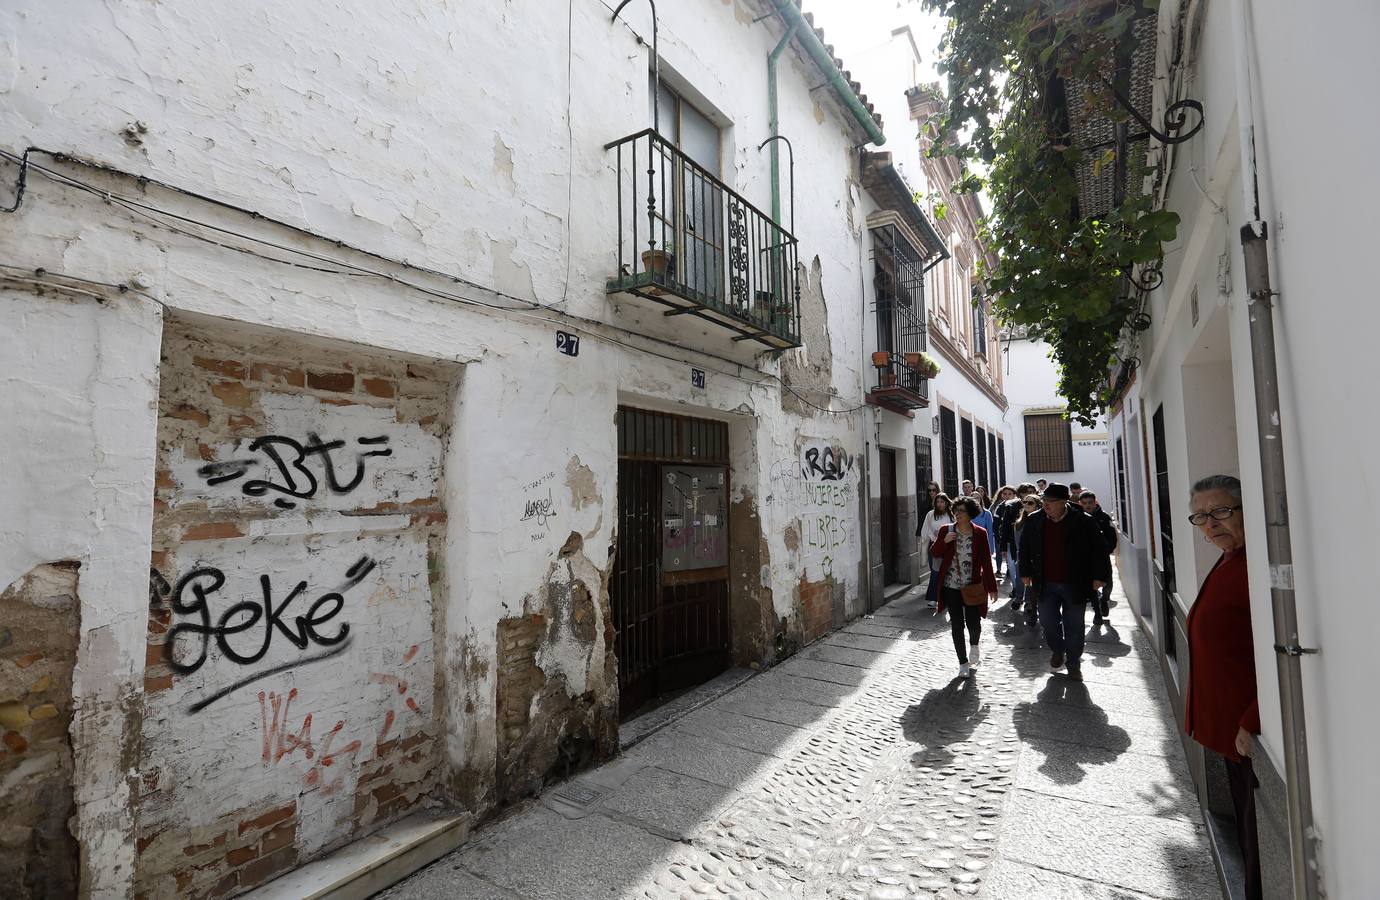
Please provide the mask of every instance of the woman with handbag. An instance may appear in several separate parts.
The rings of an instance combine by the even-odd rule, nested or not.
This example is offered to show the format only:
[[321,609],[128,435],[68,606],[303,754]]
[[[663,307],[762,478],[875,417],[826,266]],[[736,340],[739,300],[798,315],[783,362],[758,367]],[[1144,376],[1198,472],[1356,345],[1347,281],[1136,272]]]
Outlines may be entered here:
[[[953,502],[954,525],[941,527],[929,551],[939,564],[937,578],[940,588],[939,610],[948,609],[955,648],[960,665],[958,677],[967,677],[980,661],[981,619],[987,616],[989,602],[995,601],[998,589],[992,567],[989,532],[972,522],[982,511],[976,501],[968,497],[961,497]],[[965,645],[965,626],[968,640]]]

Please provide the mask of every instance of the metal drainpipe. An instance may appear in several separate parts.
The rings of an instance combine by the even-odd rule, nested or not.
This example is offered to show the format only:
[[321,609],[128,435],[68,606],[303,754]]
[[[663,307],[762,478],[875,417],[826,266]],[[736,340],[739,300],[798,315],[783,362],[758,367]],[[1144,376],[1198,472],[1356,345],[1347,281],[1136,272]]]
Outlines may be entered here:
[[1260,212],[1246,0],[1235,0],[1233,22],[1242,188],[1249,222],[1240,231],[1244,260],[1257,425],[1265,509],[1267,557],[1270,575],[1274,638],[1280,695],[1294,898],[1298,900],[1317,900],[1321,893],[1314,830],[1310,770],[1300,661],[1302,654],[1317,652],[1300,647],[1295,593],[1272,300],[1268,260],[1268,230]]
[[772,0],[773,5],[788,26],[798,29],[798,36],[804,49],[825,75],[828,82],[841,101],[865,132],[872,143],[878,146],[885,145],[885,136],[870,113],[858,98],[837,67],[832,56],[820,41],[793,0]]
[[786,32],[769,55],[767,62],[770,142],[770,161],[772,208],[773,221],[781,225],[781,199],[779,171],[779,150],[774,139],[779,133],[777,78],[777,62],[799,28],[799,22],[793,22],[788,25]]

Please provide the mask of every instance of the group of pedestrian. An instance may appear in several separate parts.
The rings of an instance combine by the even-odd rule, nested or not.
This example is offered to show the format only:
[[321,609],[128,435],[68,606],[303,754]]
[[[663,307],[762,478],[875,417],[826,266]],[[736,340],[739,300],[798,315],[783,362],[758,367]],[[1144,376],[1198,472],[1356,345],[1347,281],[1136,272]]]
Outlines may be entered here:
[[[1026,625],[1040,624],[1050,655],[1050,669],[1080,682],[1087,606],[1094,607],[1094,626],[1107,621],[1112,574],[1110,558],[1117,545],[1117,530],[1094,494],[1078,485],[1041,481],[1000,488],[989,508],[980,503],[987,491],[965,480],[961,497],[951,498],[933,481],[927,485],[928,510],[917,534],[930,559],[929,605],[949,616],[960,676],[969,677],[981,662],[981,623],[998,597],[998,571],[1004,567],[1011,584],[1012,610],[1025,611]],[[1187,619],[1189,663],[1185,702],[1186,734],[1224,760],[1235,812],[1238,842],[1242,851],[1246,900],[1259,900],[1262,892],[1254,794],[1258,784],[1250,761],[1260,722],[1255,676],[1241,483],[1234,475],[1213,475],[1192,485],[1189,520],[1221,554],[1204,581]]]
[[1080,681],[1086,607],[1093,605],[1095,626],[1107,621],[1112,576],[1110,558],[1116,547],[1116,529],[1092,492],[1082,490],[1081,485],[1040,482],[1002,486],[988,504],[986,488],[965,479],[959,498],[949,498],[934,481],[927,485],[928,510],[917,534],[929,555],[930,579],[925,600],[938,614],[948,611],[961,678],[971,675],[980,662],[981,622],[997,599],[1002,568],[1011,586],[1011,609],[1033,627],[1038,621],[1051,652],[1051,671],[1064,670],[1070,678]]

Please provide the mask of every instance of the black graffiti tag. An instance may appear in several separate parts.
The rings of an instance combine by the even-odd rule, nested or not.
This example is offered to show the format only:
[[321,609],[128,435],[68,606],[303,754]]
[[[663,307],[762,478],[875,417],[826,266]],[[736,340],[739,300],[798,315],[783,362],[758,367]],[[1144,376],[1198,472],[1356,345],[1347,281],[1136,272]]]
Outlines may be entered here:
[[[332,649],[286,662],[243,678],[189,707],[195,713],[248,683],[286,669],[326,659],[344,650],[349,642],[350,624],[341,622],[333,634],[320,629],[339,615],[344,608],[344,593],[362,581],[376,566],[375,561],[364,555],[347,570],[344,584],[317,597],[303,614],[289,620],[287,610],[307,589],[307,581],[300,581],[276,604],[270,575],[260,575],[261,601],[242,601],[225,608],[217,618],[213,615],[211,599],[225,584],[225,574],[213,566],[198,567],[182,576],[172,588],[155,572],[154,594],[169,598],[174,614],[192,619],[178,622],[169,629],[162,654],[171,671],[185,676],[199,670],[206,663],[212,640],[226,659],[240,666],[250,666],[266,656],[278,634],[299,650],[306,650],[314,644]],[[257,643],[246,646],[230,638],[252,631],[257,625],[261,630]],[[179,647],[190,642],[195,651],[191,657],[179,657]]]
[[824,481],[844,480],[852,470],[855,459],[845,451],[827,445],[823,450],[813,447],[804,451],[805,463],[802,467],[802,476],[808,479],[816,479]]
[[[353,477],[343,483],[337,473],[334,452],[346,446],[346,442],[340,439],[325,441],[312,431],[304,445],[293,438],[280,435],[267,435],[256,439],[248,447],[249,453],[263,453],[270,472],[268,478],[246,480],[241,487],[242,494],[259,498],[273,491],[295,499],[307,499],[316,495],[321,486],[317,476],[305,463],[314,456],[320,459],[327,489],[336,494],[347,494],[356,489],[365,477],[365,459],[393,455],[386,436],[361,437],[356,439],[355,468]],[[199,468],[198,473],[211,486],[239,479],[247,475],[258,459],[236,459],[210,463]],[[275,505],[285,509],[295,508],[295,501],[279,497],[274,500]]]

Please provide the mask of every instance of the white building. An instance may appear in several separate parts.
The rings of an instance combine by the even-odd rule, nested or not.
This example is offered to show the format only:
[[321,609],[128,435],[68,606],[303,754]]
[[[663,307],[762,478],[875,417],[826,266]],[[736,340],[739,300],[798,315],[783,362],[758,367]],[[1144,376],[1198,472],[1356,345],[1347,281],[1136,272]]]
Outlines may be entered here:
[[[1380,783],[1372,752],[1377,736],[1373,694],[1380,675],[1368,564],[1379,546],[1365,514],[1380,501],[1368,462],[1380,432],[1366,389],[1380,313],[1370,267],[1372,212],[1380,195],[1374,166],[1380,123],[1369,114],[1380,66],[1372,41],[1380,31],[1380,7],[1368,2],[1335,3],[1324,17],[1307,5],[1223,0],[1160,3],[1151,122],[1163,127],[1165,109],[1183,99],[1202,103],[1204,127],[1168,150],[1152,142],[1149,185],[1182,219],[1177,239],[1165,252],[1162,285],[1147,294],[1145,330],[1123,348],[1120,397],[1110,411],[1109,428],[1123,537],[1120,563],[1133,604],[1149,627],[1177,712],[1188,664],[1184,620],[1216,553],[1187,521],[1190,485],[1215,472],[1238,475],[1243,483],[1256,670],[1263,731],[1256,744],[1257,805],[1266,897],[1380,897],[1372,824]],[[1231,813],[1219,768],[1190,742],[1188,748],[1206,809]],[[1285,719],[1289,681],[1280,674],[1296,664],[1302,675],[1294,731]],[[1288,492],[1267,478],[1261,454],[1281,447]],[[1292,540],[1292,561],[1267,551],[1266,532],[1271,521]],[[1257,406],[1256,393],[1274,376],[1267,347],[1273,342],[1280,406]],[[1316,856],[1321,891],[1310,885],[1306,866],[1291,866],[1291,846]],[[1268,285],[1248,266],[1246,245],[1268,248]],[[1273,310],[1273,327],[1251,331],[1267,301]],[[1307,740],[1308,764],[1294,754],[1296,734]],[[1297,631],[1279,616],[1296,603]],[[1282,655],[1275,645],[1306,649],[1302,658]],[[1311,780],[1311,800],[1304,794],[1296,769]],[[1213,815],[1213,836],[1231,832]],[[1251,300],[1255,286],[1275,293]]]
[[[977,263],[985,252],[977,231],[982,211],[972,195],[954,196],[948,189],[962,175],[954,158],[930,159],[923,156],[933,136],[926,130],[943,100],[934,88],[916,84],[920,55],[908,27],[882,35],[877,44],[858,51],[855,72],[891,128],[885,152],[864,152],[863,179],[870,254],[863,264],[873,272],[863,289],[871,320],[865,325],[864,346],[876,369],[867,400],[875,410],[875,450],[868,458],[872,468],[873,536],[882,552],[873,554],[873,602],[882,599],[883,584],[895,589],[918,580],[924,569],[914,539],[919,516],[925,512],[924,487],[932,479],[953,496],[965,478],[994,490],[1007,480],[1009,432],[1002,428],[1007,408],[990,301],[973,302],[984,294],[977,278]],[[905,362],[906,355],[924,352],[940,367],[937,376],[926,378]],[[892,567],[887,535],[895,534],[901,562]]]
[[97,897],[234,895],[436,803],[453,815],[434,828],[438,851],[501,804],[616,749],[618,719],[644,699],[738,663],[768,664],[864,610],[869,579],[861,471],[877,432],[871,417],[869,216],[856,147],[880,138],[879,120],[787,0],[663,5],[655,36],[647,4],[631,4],[615,22],[604,3],[429,6],[342,3],[119,6],[19,1],[0,11],[5,35],[0,294],[0,413],[9,440],[0,491],[0,701],[7,716],[0,803],[48,852],[6,857],[0,865]]
[[1010,408],[1007,425],[1011,436],[1011,484],[1035,483],[1042,478],[1049,482],[1076,483],[1095,492],[1101,505],[1110,513],[1114,512],[1108,436],[1104,422],[1100,418],[1090,427],[1068,417],[1066,404],[1058,395],[1058,372],[1047,343],[1030,338],[1023,328],[1004,329],[1002,350]]

